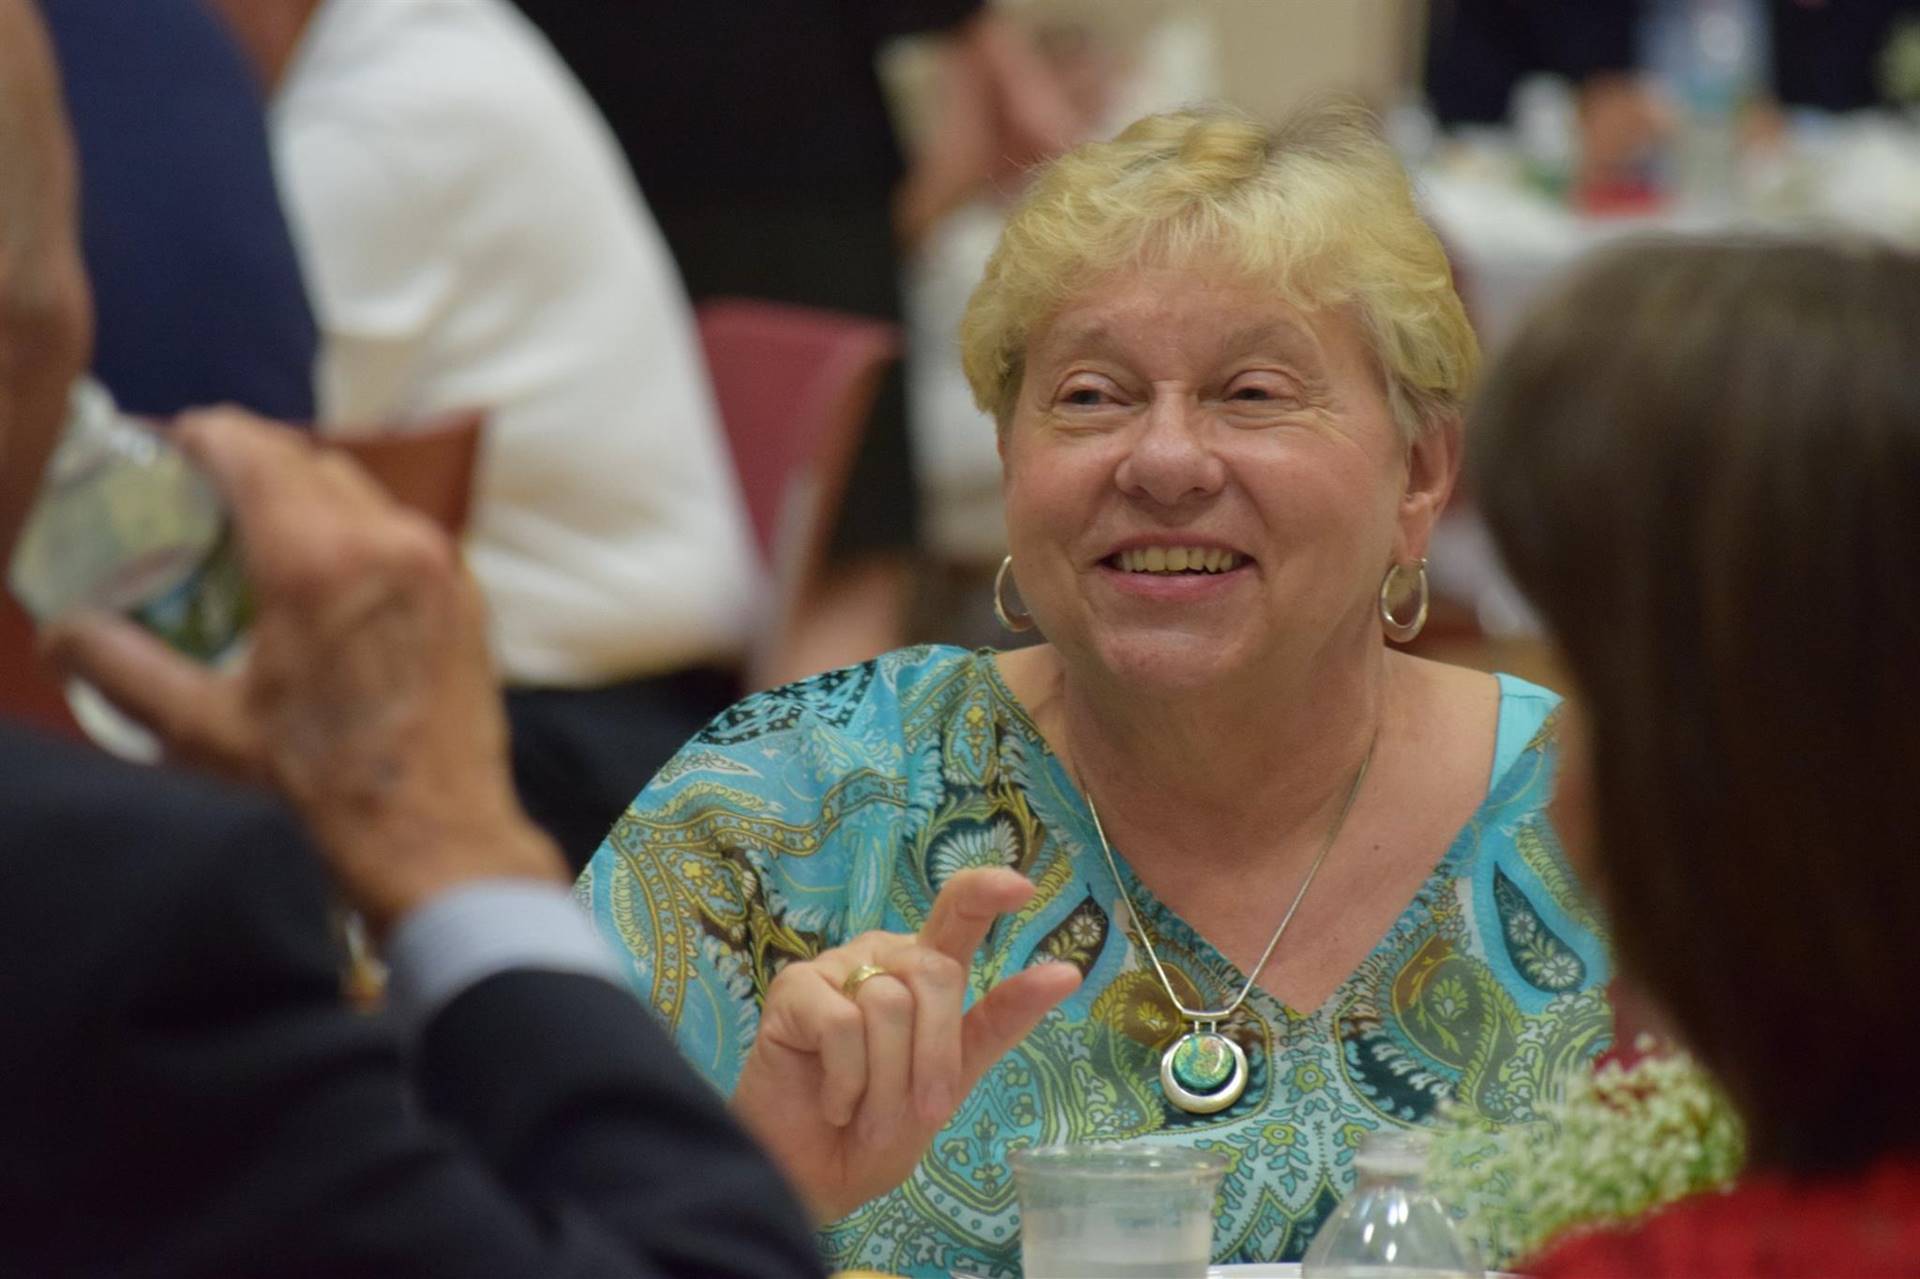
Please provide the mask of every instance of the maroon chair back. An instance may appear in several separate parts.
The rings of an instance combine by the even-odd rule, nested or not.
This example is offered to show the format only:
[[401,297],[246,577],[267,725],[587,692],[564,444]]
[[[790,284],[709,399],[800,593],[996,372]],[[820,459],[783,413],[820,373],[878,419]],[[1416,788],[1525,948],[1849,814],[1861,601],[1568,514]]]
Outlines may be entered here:
[[711,301],[698,308],[699,330],[717,402],[759,552],[771,578],[771,598],[756,631],[744,673],[749,688],[766,687],[788,669],[788,646],[823,578],[831,535],[880,378],[899,351],[899,330],[889,323],[843,313],[770,302],[728,299]]
[[0,589],[0,713],[10,719],[74,737],[81,735],[67,703],[62,682],[43,667],[36,656],[34,624],[29,616],[11,595]]
[[326,444],[352,457],[400,503],[418,510],[457,539],[464,532],[469,521],[485,417],[481,410],[463,410],[444,414],[402,430],[329,439]]
[[815,569],[837,513],[862,430],[882,373],[899,351],[899,331],[889,323],[833,311],[753,300],[722,299],[705,303],[697,310],[701,341],[757,545],[766,563],[779,575]]

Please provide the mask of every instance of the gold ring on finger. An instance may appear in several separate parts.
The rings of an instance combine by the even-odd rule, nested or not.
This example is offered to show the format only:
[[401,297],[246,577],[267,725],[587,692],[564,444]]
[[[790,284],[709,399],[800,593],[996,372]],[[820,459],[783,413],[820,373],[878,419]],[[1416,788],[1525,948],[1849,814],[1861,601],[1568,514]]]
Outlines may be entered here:
[[841,991],[850,1000],[856,999],[859,988],[867,981],[874,977],[885,975],[887,970],[880,966],[868,963],[858,966],[841,983]]

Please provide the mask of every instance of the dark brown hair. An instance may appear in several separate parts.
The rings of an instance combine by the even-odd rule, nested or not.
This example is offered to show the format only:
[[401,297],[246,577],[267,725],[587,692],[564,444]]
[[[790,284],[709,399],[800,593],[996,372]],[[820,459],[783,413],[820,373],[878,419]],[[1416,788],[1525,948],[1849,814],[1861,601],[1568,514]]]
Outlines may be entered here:
[[1623,969],[1666,1007],[1693,1048],[1725,1081],[1747,1118],[1756,1160],[1801,1170],[1855,1168],[1888,1149],[1920,1149],[1920,487],[1920,259],[1888,248],[1787,242],[1707,243],[1656,241],[1623,247],[1597,258],[1535,312],[1489,376],[1471,419],[1473,470],[1483,509],[1515,579],[1540,609],[1563,652],[1591,726],[1598,871]]

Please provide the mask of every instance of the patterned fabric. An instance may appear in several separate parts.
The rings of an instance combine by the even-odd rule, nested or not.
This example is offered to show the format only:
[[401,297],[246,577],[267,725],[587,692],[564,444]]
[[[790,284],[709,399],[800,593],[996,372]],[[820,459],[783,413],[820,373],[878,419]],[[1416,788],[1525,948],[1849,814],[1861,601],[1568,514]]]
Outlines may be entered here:
[[[1258,988],[1224,1028],[1246,1051],[1252,1072],[1245,1095],[1225,1112],[1199,1117],[1171,1108],[1158,1086],[1159,1056],[1183,1028],[1132,936],[1081,797],[985,653],[920,647],[752,697],[722,715],[658,775],[611,832],[578,887],[639,992],[654,1005],[694,1063],[723,1091],[734,1086],[771,978],[786,961],[810,957],[868,929],[915,931],[946,878],[964,867],[1012,865],[1039,885],[1029,905],[996,925],[973,969],[974,994],[1031,962],[1066,960],[1084,971],[1085,983],[973,1091],[908,1182],[824,1231],[830,1261],[921,1277],[1018,1275],[1018,1218],[1006,1155],[1023,1144],[1135,1138],[1214,1148],[1230,1158],[1215,1236],[1217,1261],[1294,1260],[1352,1180],[1352,1153],[1367,1131],[1422,1122],[1451,1094],[1496,1121],[1523,1118],[1561,1072],[1585,1065],[1608,1041],[1606,942],[1576,889],[1542,811],[1553,761],[1553,695],[1504,675],[1495,776],[1486,800],[1386,936],[1321,1009],[1292,1010]],[[1184,1002],[1218,1007],[1243,985],[1243,976],[1120,866]]]

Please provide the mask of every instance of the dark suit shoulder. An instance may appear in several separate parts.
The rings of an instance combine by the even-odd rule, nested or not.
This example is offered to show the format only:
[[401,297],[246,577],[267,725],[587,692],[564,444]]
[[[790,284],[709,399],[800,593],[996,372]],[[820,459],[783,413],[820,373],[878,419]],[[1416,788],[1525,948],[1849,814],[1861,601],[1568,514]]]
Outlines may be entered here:
[[629,994],[596,978],[524,971],[493,976],[453,1001],[421,1045],[424,1090],[411,1089],[395,1027],[342,1006],[319,865],[286,811],[261,796],[170,772],[137,769],[0,726],[0,938],[0,1238],[0,1272],[48,1275],[500,1276],[614,1275],[770,1279],[818,1274],[804,1225],[778,1180]]
[[[251,1166],[256,1125],[282,1122],[288,1069],[318,1068],[372,1055],[398,1056],[379,1029],[340,1007],[338,961],[327,923],[325,880],[289,813],[263,795],[174,770],[136,767],[68,742],[0,725],[0,1002],[9,1030],[0,1047],[0,1199],[23,1215],[6,1231],[14,1249],[63,1257],[76,1272],[125,1264],[124,1247],[162,1255],[178,1223],[204,1213],[227,1179]],[[229,1212],[237,1234],[265,1219]]]
[[[0,984],[20,975],[22,962],[34,971],[34,987],[58,987],[63,980],[99,982],[98,965],[125,963],[160,946],[172,951],[185,933],[239,929],[255,942],[263,929],[276,935],[274,949],[291,950],[298,963],[332,965],[323,913],[325,878],[292,815],[264,792],[231,786],[186,771],[135,766],[80,745],[0,723],[0,921]],[[1,987],[14,1008],[25,992]],[[40,961],[56,953],[61,961],[53,973]]]
[[596,1221],[618,1237],[644,1241],[645,1254],[661,1275],[767,1279],[818,1276],[823,1269],[806,1220],[790,1188],[729,1114],[722,1099],[680,1054],[664,1030],[631,992],[598,977],[516,969],[492,976],[460,995],[427,1027],[418,1052],[423,1095],[431,1111],[468,1135],[511,1190],[529,1194],[553,1185],[634,1188],[593,1204]]

